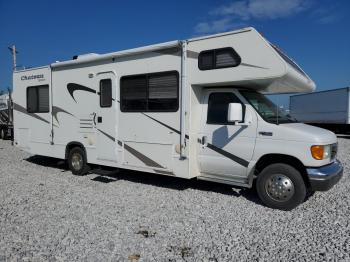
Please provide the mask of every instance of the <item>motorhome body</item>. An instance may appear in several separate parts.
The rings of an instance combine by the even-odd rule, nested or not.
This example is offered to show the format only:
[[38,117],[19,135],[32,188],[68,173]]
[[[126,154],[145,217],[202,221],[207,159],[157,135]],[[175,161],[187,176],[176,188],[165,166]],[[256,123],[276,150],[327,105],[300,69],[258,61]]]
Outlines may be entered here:
[[[253,27],[241,30],[183,41],[176,41],[101,55],[94,54],[79,56],[73,60],[55,63],[44,67],[14,72],[15,145],[33,154],[55,157],[68,160],[73,173],[84,174],[88,163],[136,170],[185,178],[196,178],[229,184],[251,187],[255,175],[272,163],[292,163],[305,179],[306,184],[310,183],[307,170],[331,164],[338,167],[336,176],[340,177],[341,167],[333,158],[317,160],[311,156],[310,147],[316,144],[333,145],[337,142],[333,133],[294,123],[276,125],[265,117],[259,107],[268,106],[260,92],[275,93],[305,92],[314,90],[315,84],[298,66],[267,41]],[[274,200],[277,204],[272,207],[290,208],[296,202],[295,195],[300,195],[296,184],[292,184],[292,193],[285,194],[288,201],[279,201],[275,194]],[[237,110],[241,109],[242,119],[228,119],[229,105]],[[286,141],[297,141],[286,147]],[[39,78],[31,78],[32,75],[44,75]],[[238,116],[233,112],[230,118]]]

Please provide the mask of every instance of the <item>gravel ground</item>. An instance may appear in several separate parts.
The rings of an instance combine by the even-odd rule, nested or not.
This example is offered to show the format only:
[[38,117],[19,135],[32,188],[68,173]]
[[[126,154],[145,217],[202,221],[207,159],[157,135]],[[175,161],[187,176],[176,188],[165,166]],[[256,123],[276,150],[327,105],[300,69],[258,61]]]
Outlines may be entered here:
[[314,194],[303,204],[294,210],[289,212],[274,210],[262,206],[253,190],[235,189],[228,186],[211,183],[186,180],[127,171],[121,171],[107,177],[94,174],[82,177],[73,176],[62,162],[49,158],[33,157],[11,146],[9,141],[0,141],[0,261],[71,261],[75,260],[94,261],[278,261],[350,261],[350,167],[349,163],[350,139],[340,137],[338,158],[343,162],[345,169],[344,177],[334,188],[327,192]]

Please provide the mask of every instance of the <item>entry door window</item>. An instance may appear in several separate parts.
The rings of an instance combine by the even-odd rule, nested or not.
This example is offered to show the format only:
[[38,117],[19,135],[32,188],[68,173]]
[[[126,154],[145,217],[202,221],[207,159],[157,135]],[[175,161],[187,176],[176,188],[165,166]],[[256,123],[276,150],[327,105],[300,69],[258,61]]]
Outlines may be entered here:
[[207,124],[224,125],[228,125],[233,124],[228,122],[227,118],[228,112],[228,108],[230,103],[241,103],[241,102],[237,97],[236,95],[230,92],[222,92],[218,93],[211,93],[209,96],[208,103]]
[[100,106],[103,107],[111,107],[112,105],[112,83],[111,79],[104,79],[100,81]]

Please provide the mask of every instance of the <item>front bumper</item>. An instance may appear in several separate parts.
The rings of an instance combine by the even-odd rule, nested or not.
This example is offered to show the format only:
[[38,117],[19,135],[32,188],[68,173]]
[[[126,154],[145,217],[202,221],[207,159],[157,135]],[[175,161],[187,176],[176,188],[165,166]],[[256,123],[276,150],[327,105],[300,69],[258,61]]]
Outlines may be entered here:
[[306,169],[311,187],[312,191],[326,191],[333,187],[341,178],[343,174],[343,168],[342,164],[338,161],[336,160],[331,164],[317,168],[308,168]]

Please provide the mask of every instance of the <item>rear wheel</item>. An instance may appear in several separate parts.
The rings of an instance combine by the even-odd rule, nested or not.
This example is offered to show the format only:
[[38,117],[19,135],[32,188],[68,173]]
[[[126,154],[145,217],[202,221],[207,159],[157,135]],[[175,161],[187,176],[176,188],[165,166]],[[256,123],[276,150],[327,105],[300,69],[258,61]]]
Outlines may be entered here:
[[75,147],[69,151],[68,161],[69,167],[73,174],[81,176],[87,174],[89,170],[89,166],[87,165],[87,161],[85,152],[82,148],[78,147]]
[[256,183],[257,192],[260,198],[265,205],[269,207],[284,210],[290,210],[302,203],[305,199],[307,191],[304,181],[299,171],[293,167],[289,165],[285,164],[273,164],[266,167],[258,176]]

